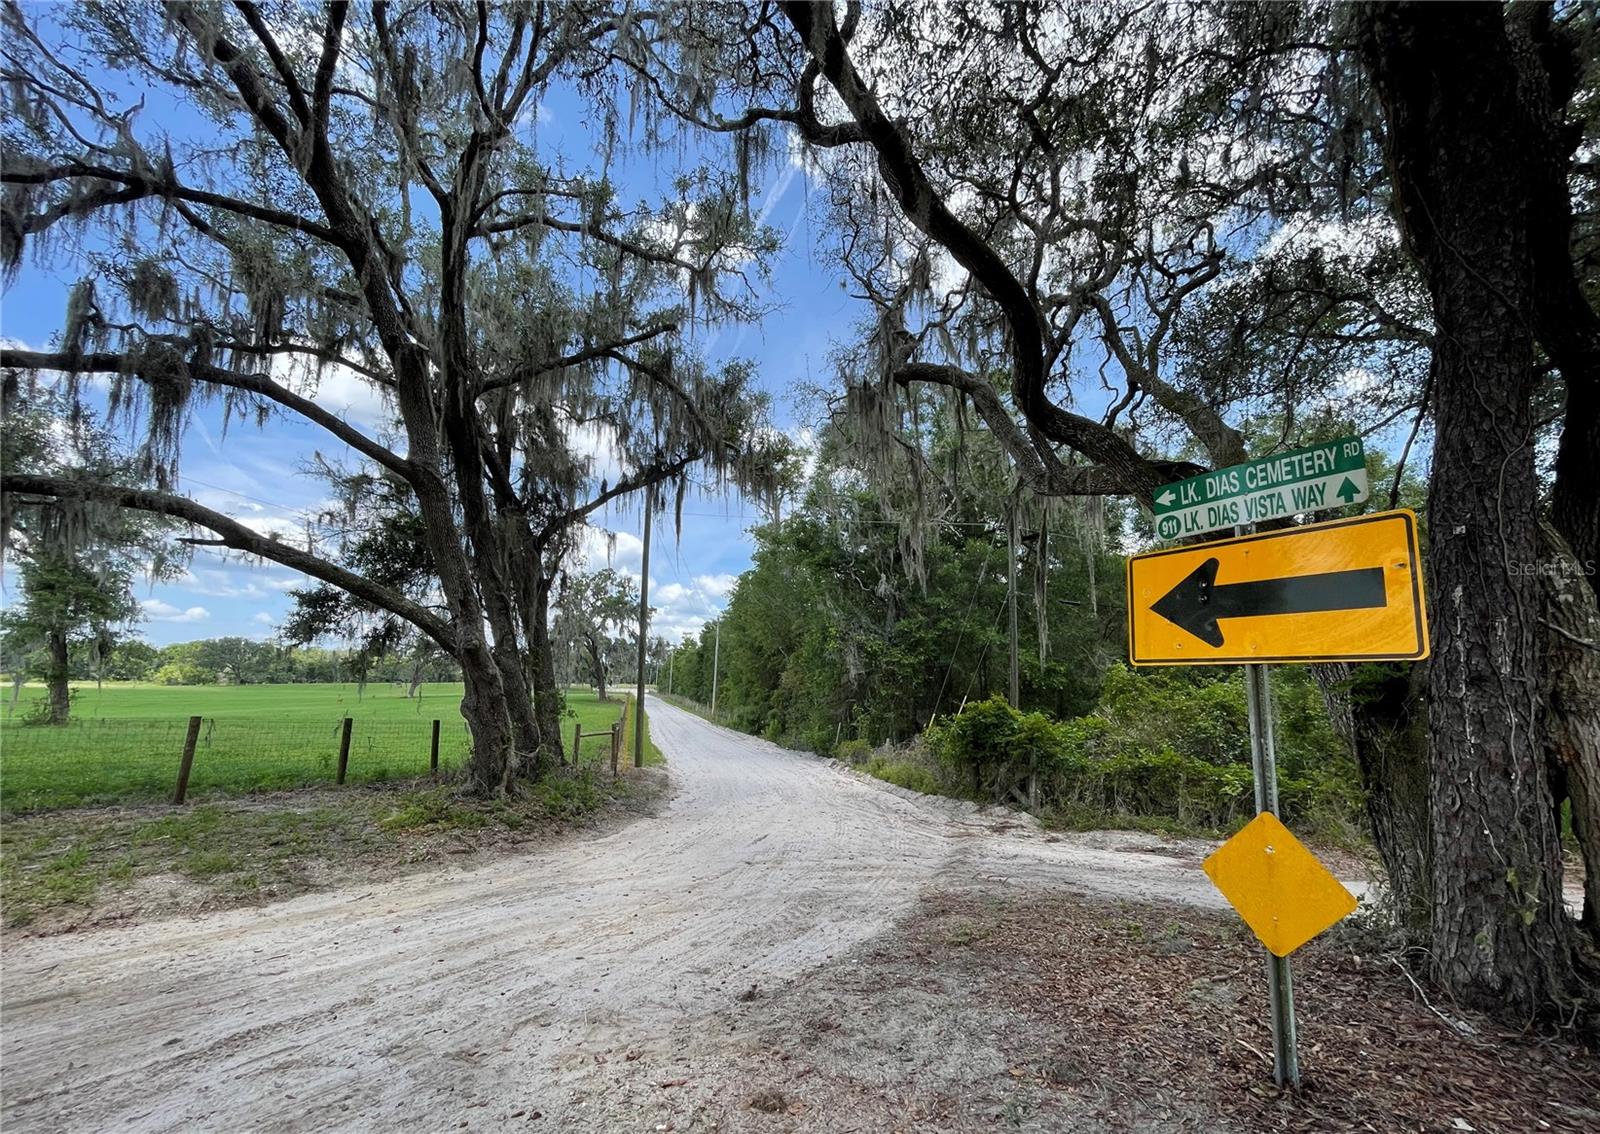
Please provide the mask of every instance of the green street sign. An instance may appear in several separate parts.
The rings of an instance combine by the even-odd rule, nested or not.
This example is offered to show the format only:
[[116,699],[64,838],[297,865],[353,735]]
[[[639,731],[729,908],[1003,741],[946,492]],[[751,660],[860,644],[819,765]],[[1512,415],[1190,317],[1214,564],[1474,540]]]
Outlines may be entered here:
[[1369,494],[1363,443],[1359,437],[1347,437],[1263,458],[1175,482],[1157,491],[1153,500],[1159,539],[1170,540],[1281,517],[1345,506],[1366,500]]

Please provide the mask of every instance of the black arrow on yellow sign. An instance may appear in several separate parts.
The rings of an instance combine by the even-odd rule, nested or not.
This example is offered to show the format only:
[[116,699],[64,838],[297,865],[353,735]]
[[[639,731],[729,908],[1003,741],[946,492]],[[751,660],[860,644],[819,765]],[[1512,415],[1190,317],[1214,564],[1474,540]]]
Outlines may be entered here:
[[1217,585],[1218,558],[1209,558],[1150,607],[1152,611],[1213,647],[1221,647],[1225,641],[1217,622],[1221,619],[1378,608],[1388,605],[1382,567],[1374,567]]

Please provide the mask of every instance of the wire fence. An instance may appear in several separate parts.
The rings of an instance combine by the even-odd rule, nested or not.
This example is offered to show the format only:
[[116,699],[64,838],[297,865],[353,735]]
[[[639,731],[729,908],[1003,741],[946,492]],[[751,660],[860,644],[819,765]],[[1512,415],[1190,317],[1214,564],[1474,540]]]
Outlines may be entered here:
[[[186,795],[234,794],[338,783],[354,784],[446,774],[464,765],[471,744],[465,721],[351,719],[335,716],[316,721],[200,716],[186,783]],[[64,726],[8,726],[0,730],[0,810],[9,813],[133,801],[175,799],[190,728],[190,719],[150,720],[105,718],[82,719]]]

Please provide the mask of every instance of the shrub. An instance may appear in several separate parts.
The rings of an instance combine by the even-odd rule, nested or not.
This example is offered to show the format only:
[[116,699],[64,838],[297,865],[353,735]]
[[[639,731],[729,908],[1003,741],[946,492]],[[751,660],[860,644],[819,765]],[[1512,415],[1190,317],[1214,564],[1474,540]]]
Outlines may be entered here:
[[841,742],[835,749],[834,754],[837,759],[852,765],[859,765],[865,763],[872,757],[872,746],[868,741],[861,739],[848,739]]
[[873,756],[864,769],[872,776],[899,786],[927,794],[941,794],[941,784],[936,774],[929,768],[905,759],[893,760],[880,756]]
[[970,782],[971,790],[976,797],[1003,800],[1009,797],[1014,789],[1035,774],[1048,779],[1071,761],[1071,741],[1062,728],[1040,713],[1020,713],[997,695],[984,701],[970,704],[931,739],[942,758]]
[[[19,717],[19,723],[28,727],[39,727],[52,726],[57,723],[53,718],[53,706],[48,695],[28,703]],[[75,718],[71,710],[78,698],[80,690],[73,688],[68,689],[69,720]]]
[[1250,766],[1241,764],[1218,765],[1167,749],[1156,753],[1126,752],[1071,767],[1053,786],[1058,797],[1052,802],[1071,804],[1111,814],[1170,816],[1186,826],[1225,827],[1254,813]]
[[152,680],[163,685],[191,685],[214,684],[216,680],[215,673],[197,664],[190,662],[169,662],[156,670],[152,676]]

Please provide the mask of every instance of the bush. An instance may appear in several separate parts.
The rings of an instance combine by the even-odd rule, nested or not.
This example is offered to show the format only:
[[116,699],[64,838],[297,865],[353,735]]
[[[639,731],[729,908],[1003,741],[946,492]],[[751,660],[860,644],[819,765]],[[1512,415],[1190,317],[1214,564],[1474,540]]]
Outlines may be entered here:
[[555,771],[542,777],[531,786],[531,795],[549,817],[556,819],[578,819],[596,810],[607,800],[608,794],[601,786],[592,765],[586,765],[580,769]]
[[872,745],[864,739],[848,739],[841,742],[835,749],[834,754],[836,759],[850,764],[854,766],[868,762],[872,754]]
[[193,685],[214,684],[217,678],[214,672],[192,662],[170,662],[156,669],[151,679],[155,682],[165,685]]
[[[928,729],[923,739],[960,786],[952,793],[1001,802],[1017,797],[1031,775],[1036,775],[1039,804],[1048,811],[1082,817],[1156,817],[1187,827],[1227,829],[1255,815],[1254,790],[1242,705],[1234,705],[1240,683],[1215,680],[1150,680],[1120,668],[1108,676],[1108,706],[1092,715],[1055,723],[1039,713],[1019,713],[999,696],[967,706],[958,716]],[[1279,797],[1284,819],[1345,835],[1360,818],[1361,798],[1348,762],[1333,739],[1314,728],[1317,717],[1301,686],[1298,718],[1286,729],[1280,720],[1280,746],[1294,745],[1298,760],[1280,770]],[[885,766],[879,777],[901,783],[913,773]],[[906,785],[926,791],[927,774]]]
[[941,794],[941,784],[936,774],[929,768],[905,759],[893,760],[880,756],[870,758],[865,770],[872,776],[908,789],[928,794]]
[[1251,768],[1244,764],[1216,765],[1168,749],[1155,753],[1130,752],[1077,765],[1051,785],[1054,805],[1074,805],[1112,814],[1169,816],[1184,825],[1221,828],[1254,814]]
[[1046,778],[1055,775],[1071,760],[1071,745],[1062,728],[1040,713],[1020,713],[998,695],[968,706],[940,730],[930,730],[930,739],[936,751],[968,781],[975,797],[1004,800],[1033,774]]
[[[27,727],[42,727],[53,726],[58,723],[53,718],[53,706],[48,692],[45,696],[30,702],[19,716],[19,723]],[[76,719],[71,710],[78,698],[80,690],[69,687],[68,696],[68,720]]]

